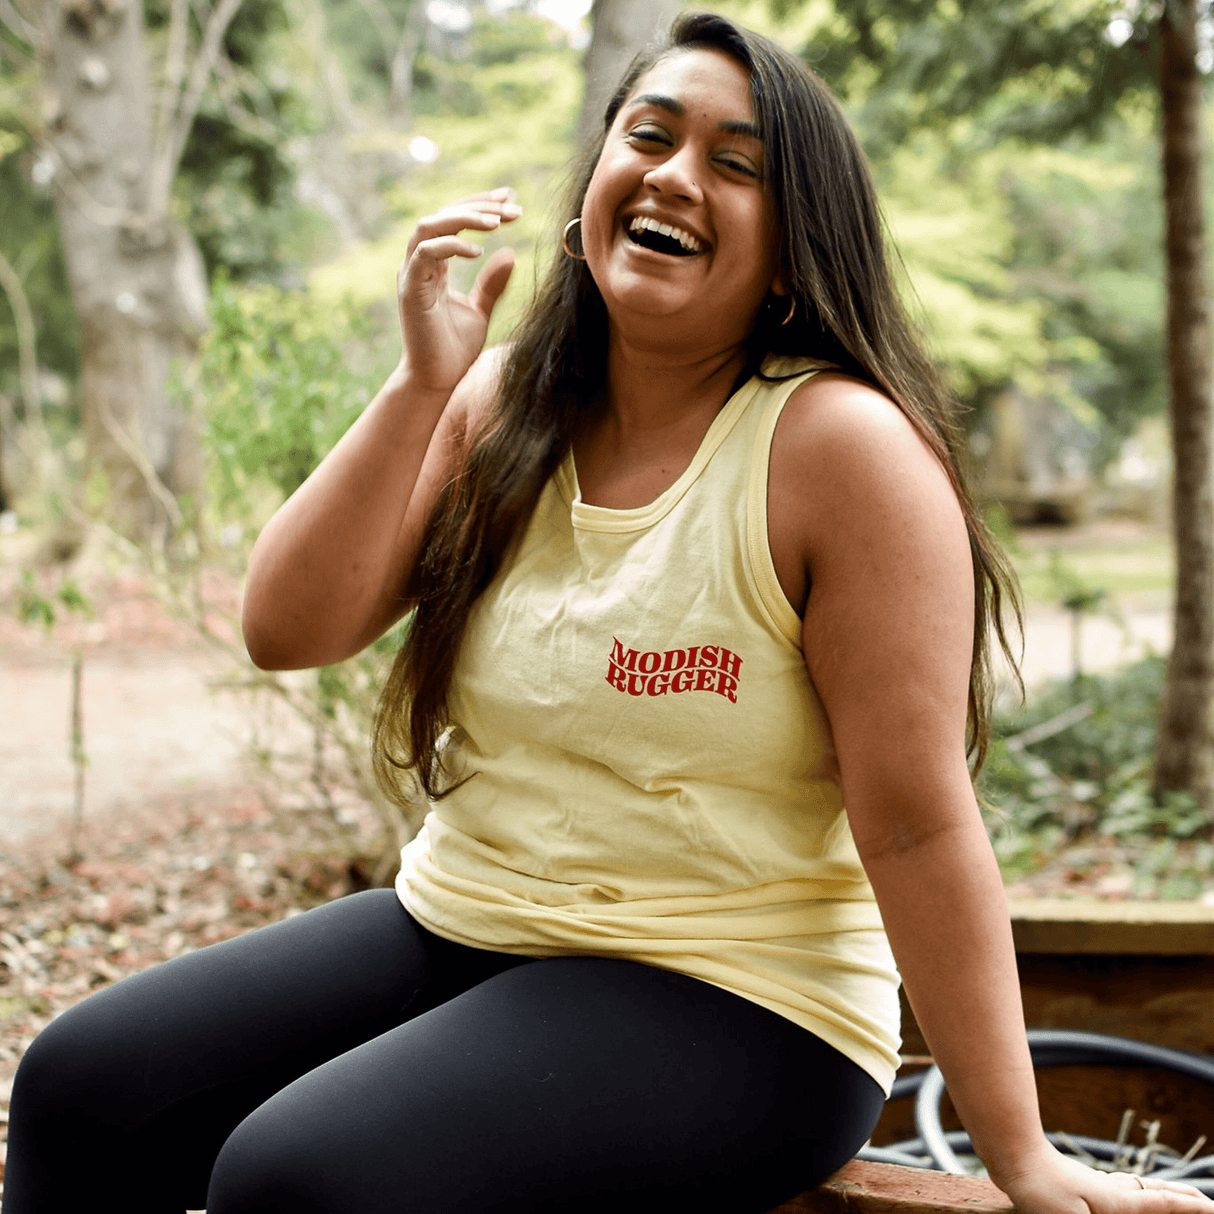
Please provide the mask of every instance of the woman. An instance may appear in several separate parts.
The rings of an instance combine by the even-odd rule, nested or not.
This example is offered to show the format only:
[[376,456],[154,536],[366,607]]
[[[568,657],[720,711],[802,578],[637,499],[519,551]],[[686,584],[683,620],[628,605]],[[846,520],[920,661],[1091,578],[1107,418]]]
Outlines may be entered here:
[[964,737],[981,751],[986,632],[1004,577],[961,486],[939,393],[900,313],[885,267],[875,204],[860,154],[824,89],[789,55],[715,17],[678,22],[669,48],[635,67],[609,108],[604,135],[576,186],[564,254],[511,348],[481,353],[490,314],[512,271],[507,250],[491,257],[466,300],[449,288],[448,260],[478,254],[461,232],[493,231],[521,213],[504,190],[473,196],[420,222],[398,280],[404,357],[374,403],[260,537],[250,568],[243,625],[253,660],[278,669],[333,662],[358,651],[412,607],[415,617],[380,706],[376,749],[388,784],[412,766],[434,803],[424,831],[404,852],[397,892],[371,891],[162,966],[102,992],[58,1020],[28,1052],[14,1096],[6,1214],[74,1208],[102,1183],[120,1184],[124,1210],[456,1211],[767,1209],[838,1168],[868,1137],[897,1063],[897,961],[922,1027],[989,1172],[1022,1210],[1200,1214],[1210,1207],[1193,1189],[1096,1174],[1056,1154],[1041,1134],[1000,881],[973,798]]

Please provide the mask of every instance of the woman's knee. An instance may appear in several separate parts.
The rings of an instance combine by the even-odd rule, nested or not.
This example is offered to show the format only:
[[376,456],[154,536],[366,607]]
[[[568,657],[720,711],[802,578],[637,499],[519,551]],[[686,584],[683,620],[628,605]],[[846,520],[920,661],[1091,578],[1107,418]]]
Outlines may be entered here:
[[126,1098],[137,1094],[138,1074],[124,1048],[125,1042],[101,996],[107,992],[99,992],[59,1016],[42,1030],[25,1052],[14,1079],[10,1116],[15,1123],[39,1123],[49,1119],[59,1124],[77,1118],[124,1121],[129,1115]]
[[289,1113],[273,1098],[250,1114],[231,1132],[219,1152],[212,1169],[206,1202],[207,1214],[276,1214],[287,1209],[294,1214],[330,1214],[359,1206],[353,1193],[329,1195],[330,1171],[326,1166],[326,1144],[298,1131]]

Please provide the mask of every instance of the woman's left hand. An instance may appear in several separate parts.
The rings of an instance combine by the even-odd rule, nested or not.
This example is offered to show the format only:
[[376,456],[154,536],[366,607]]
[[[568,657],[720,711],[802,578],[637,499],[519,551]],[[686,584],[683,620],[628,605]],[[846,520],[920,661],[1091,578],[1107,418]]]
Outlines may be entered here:
[[1038,1165],[999,1185],[1013,1202],[1019,1214],[1214,1214],[1214,1202],[1195,1188],[1178,1181],[1157,1180],[1128,1173],[1103,1173],[1052,1149]]

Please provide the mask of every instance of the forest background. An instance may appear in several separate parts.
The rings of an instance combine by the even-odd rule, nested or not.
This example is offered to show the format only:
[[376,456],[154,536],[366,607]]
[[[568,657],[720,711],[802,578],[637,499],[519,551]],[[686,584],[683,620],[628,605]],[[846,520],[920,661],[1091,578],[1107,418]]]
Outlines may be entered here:
[[[490,335],[502,339],[528,301],[537,271],[559,246],[558,200],[590,85],[617,73],[594,56],[619,57],[680,4],[610,0],[531,0],[150,0],[143,7],[153,124],[143,145],[113,123],[109,158],[44,136],[63,120],[65,53],[31,57],[38,4],[0,0],[0,609],[21,645],[35,635],[67,655],[76,693],[68,746],[77,782],[68,826],[0,856],[0,1051],[14,1060],[38,1022],[100,981],[342,892],[388,879],[397,847],[418,824],[376,789],[366,755],[367,716],[392,635],[344,666],[284,677],[253,670],[234,626],[240,572],[258,528],[364,406],[399,351],[391,286],[417,218],[473,190],[508,184],[525,208],[507,238],[520,262]],[[1096,675],[1085,669],[1083,633],[1116,618],[1128,592],[1172,593],[1166,498],[1168,389],[1159,103],[1149,88],[1123,87],[1096,119],[1019,129],[1007,119],[1028,105],[1048,119],[1083,72],[1045,63],[960,106],[933,105],[933,88],[882,69],[857,4],[724,0],[713,7],[803,53],[836,87],[870,154],[909,300],[958,393],[992,524],[1013,550],[1030,602],[1062,610],[1075,639],[1071,668],[1020,706],[1007,696],[984,782],[992,836],[1009,881],[1026,890],[1075,890],[1107,897],[1214,898],[1214,850],[1208,809],[1187,791],[1158,794],[1151,781],[1165,653]],[[85,814],[89,743],[78,700],[95,626],[131,588],[168,626],[209,646],[220,682],[287,726],[250,732],[248,788],[218,804],[179,799],[132,807],[120,823]],[[151,199],[141,225],[120,225],[131,282],[98,273],[68,281],[64,214],[82,180],[110,172],[117,190],[137,181]],[[1026,44],[1051,12],[1092,15],[1109,47],[1131,44],[1146,5],[991,3],[989,31],[1020,20]],[[140,414],[110,340],[159,299],[174,318],[134,371],[164,365],[154,411]],[[134,11],[126,0],[70,0],[59,7],[84,34],[69,68],[97,96],[115,88],[113,67],[86,45]],[[1122,551],[1078,549],[1066,529],[1017,528],[1010,515],[1052,514],[1057,524],[1102,508]],[[885,21],[928,62],[937,5],[890,0]],[[1025,428],[1047,435],[1048,468],[1032,476],[1007,453],[1026,447]],[[167,303],[147,284],[160,258],[176,293]],[[1199,23],[1198,65],[1209,70],[1208,27]]]
[[[283,676],[252,669],[235,628],[241,570],[259,528],[363,407],[398,353],[392,282],[417,218],[474,189],[511,185],[525,211],[507,236],[520,262],[490,335],[502,339],[527,303],[537,272],[557,249],[565,167],[601,104],[601,89],[650,30],[684,6],[671,0],[502,0],[149,0],[97,0],[0,0],[0,710],[33,716],[29,662],[42,659],[64,686],[70,813],[46,811],[47,830],[0,838],[0,1123],[13,1065],[41,1024],[89,990],[146,965],[390,877],[397,849],[419,820],[384,799],[368,769],[367,718],[394,634],[343,666]],[[992,838],[1012,892],[1214,901],[1214,836],[1202,796],[1155,787],[1155,750],[1169,629],[1144,646],[1133,612],[1166,616],[1175,587],[1169,508],[1167,289],[1156,30],[1164,5],[1073,0],[938,4],[924,0],[723,0],[713,7],[801,52],[836,88],[870,155],[909,302],[958,395],[989,520],[1012,551],[1028,598],[1031,671],[1034,621],[1047,617],[1069,634],[1068,657],[1020,704],[1006,684],[983,786]],[[198,726],[172,713],[185,651],[227,704],[240,703],[245,761],[239,786],[177,789],[96,813],[99,721],[82,713],[82,694],[114,660],[164,668],[147,746]],[[1209,12],[1193,3],[1198,72],[1211,68]],[[1102,48],[1143,69],[1094,72]],[[99,102],[119,95],[140,121],[118,122]],[[48,12],[77,40],[46,43]],[[16,767],[18,743],[4,737],[0,753]],[[121,213],[114,200],[137,194],[140,207]]]
[[[373,812],[375,838],[346,846],[377,853],[370,879],[383,880],[396,846],[417,823],[385,802],[366,769],[365,718],[390,635],[363,658],[305,679],[269,677],[249,668],[232,625],[234,585],[259,526],[346,428],[397,354],[392,275],[414,222],[449,199],[495,184],[514,187],[525,215],[507,234],[520,262],[489,336],[507,335],[558,240],[554,226],[566,165],[602,106],[604,84],[681,4],[670,0],[420,0],[148,0],[138,43],[122,44],[126,0],[73,0],[61,8],[80,45],[72,51],[37,23],[55,8],[0,0],[0,287],[0,541],[6,545],[9,613],[50,630],[93,609],[82,575],[118,563],[139,569],[166,607],[235,663],[238,682],[289,705],[313,737],[313,786],[333,778]],[[1166,526],[1167,381],[1159,97],[1129,72],[1049,64],[1049,42],[1085,26],[1110,53],[1142,41],[1141,62],[1150,60],[1151,7],[1095,3],[966,5],[730,0],[718,9],[802,52],[836,87],[870,155],[908,298],[962,403],[976,473],[995,528],[1017,553],[1016,519],[1067,522],[1100,507]],[[1153,787],[1154,720],[1165,670],[1159,654],[1127,672],[1133,691],[1083,675],[1081,633],[1091,616],[1116,617],[1121,580],[1171,586],[1157,530],[1136,570],[1123,575],[1050,544],[1018,553],[1030,595],[1065,607],[1074,633],[1072,676],[1008,713],[986,774],[994,834],[1009,872],[1022,873],[1074,843],[1128,836],[1190,842],[1147,866],[1171,896],[1202,894],[1210,832],[1209,798]],[[140,112],[129,95],[89,146],[66,97],[118,94],[141,72],[152,129],[134,144],[114,115]],[[949,52],[948,17],[963,17],[976,62],[960,74],[932,66]],[[146,205],[133,224],[105,197],[134,183]],[[80,212],[119,252],[111,261],[72,230]],[[1208,15],[1201,10],[1194,56],[1202,73],[1210,67]],[[86,761],[83,736],[73,741],[81,817]]]

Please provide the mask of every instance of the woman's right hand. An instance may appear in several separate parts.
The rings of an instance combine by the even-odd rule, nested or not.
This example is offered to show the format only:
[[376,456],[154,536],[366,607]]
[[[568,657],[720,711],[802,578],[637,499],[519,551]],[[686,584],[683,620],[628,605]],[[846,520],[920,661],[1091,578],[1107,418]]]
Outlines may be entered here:
[[467,197],[419,221],[409,243],[407,255],[398,272],[397,287],[403,347],[402,366],[419,389],[449,394],[466,374],[484,345],[491,313],[506,286],[515,264],[511,249],[498,249],[481,271],[467,297],[451,289],[447,262],[454,256],[476,258],[483,250],[458,235],[463,229],[490,232],[518,218],[523,213],[506,187]]

